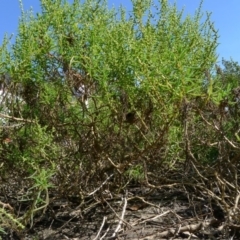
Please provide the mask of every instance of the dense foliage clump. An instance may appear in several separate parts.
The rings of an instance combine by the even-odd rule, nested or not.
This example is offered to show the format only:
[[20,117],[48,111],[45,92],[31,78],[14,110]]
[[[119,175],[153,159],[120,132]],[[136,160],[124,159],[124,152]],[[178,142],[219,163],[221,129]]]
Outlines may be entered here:
[[[77,0],[70,4],[66,1],[41,0],[42,12],[36,15],[23,12],[15,43],[10,45],[6,36],[0,50],[1,80],[4,96],[1,101],[1,181],[16,178],[21,180],[18,187],[27,186],[28,190],[24,198],[28,200],[30,208],[17,221],[25,225],[31,222],[35,213],[46,209],[49,203],[49,190],[55,191],[59,196],[75,196],[82,200],[94,191],[108,178],[108,183],[104,186],[114,193],[122,193],[132,181],[156,188],[169,182],[179,181],[189,183],[190,178],[198,191],[206,187],[204,184],[210,175],[213,183],[209,189],[225,182],[224,190],[219,188],[222,194],[229,188],[235,195],[238,191],[237,172],[236,168],[239,154],[239,125],[238,121],[239,79],[239,66],[233,62],[223,61],[224,69],[215,68],[218,36],[208,13],[203,19],[200,6],[194,16],[183,17],[183,11],[179,12],[175,6],[170,5],[164,0],[155,5],[148,0],[132,1],[133,9],[129,14],[124,8],[109,9],[105,1],[88,0],[83,3]],[[223,196],[222,202],[228,207],[231,205]]]

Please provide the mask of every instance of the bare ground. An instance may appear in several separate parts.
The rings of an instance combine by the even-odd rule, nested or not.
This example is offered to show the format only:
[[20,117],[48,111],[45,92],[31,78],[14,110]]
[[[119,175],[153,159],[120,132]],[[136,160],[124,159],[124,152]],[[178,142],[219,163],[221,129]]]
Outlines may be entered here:
[[[4,229],[7,234],[1,235],[3,240],[17,239],[56,240],[70,239],[74,240],[101,239],[140,239],[144,240],[157,239],[240,239],[240,232],[238,226],[228,225],[225,212],[219,206],[209,199],[191,194],[185,190],[173,188],[152,190],[146,187],[134,186],[130,186],[128,192],[121,194],[111,195],[108,191],[102,192],[101,196],[92,195],[83,202],[77,197],[58,198],[53,194],[50,198],[50,204],[45,213],[35,216],[32,227],[28,226],[22,233],[9,228]],[[14,206],[15,199],[7,199]],[[24,206],[18,206],[18,208],[23,210]]]

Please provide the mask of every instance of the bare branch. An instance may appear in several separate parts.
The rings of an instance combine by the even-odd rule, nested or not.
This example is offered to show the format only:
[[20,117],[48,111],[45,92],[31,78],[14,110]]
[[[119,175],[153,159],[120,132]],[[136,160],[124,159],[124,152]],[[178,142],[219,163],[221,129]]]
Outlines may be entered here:
[[103,227],[107,218],[107,217],[104,216],[102,223],[98,232],[97,235],[93,240],[97,240],[99,237],[101,233]]

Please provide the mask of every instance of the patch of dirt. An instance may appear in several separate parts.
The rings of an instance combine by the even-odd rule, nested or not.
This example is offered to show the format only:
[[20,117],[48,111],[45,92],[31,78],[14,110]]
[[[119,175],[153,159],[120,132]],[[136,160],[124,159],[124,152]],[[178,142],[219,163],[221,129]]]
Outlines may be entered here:
[[146,188],[132,187],[126,193],[113,196],[109,192],[102,193],[101,197],[93,195],[86,199],[84,203],[80,202],[78,198],[59,199],[52,197],[49,206],[45,213],[34,218],[33,226],[20,233],[14,231],[9,229],[5,229],[7,234],[1,236],[3,240],[17,239],[56,240],[70,239],[74,240],[101,239],[132,239],[146,240],[155,239],[239,239],[239,229],[236,227],[230,227],[226,225],[226,217],[224,211],[214,203],[206,199],[194,195],[190,197],[186,191],[177,189],[157,190],[151,190]]

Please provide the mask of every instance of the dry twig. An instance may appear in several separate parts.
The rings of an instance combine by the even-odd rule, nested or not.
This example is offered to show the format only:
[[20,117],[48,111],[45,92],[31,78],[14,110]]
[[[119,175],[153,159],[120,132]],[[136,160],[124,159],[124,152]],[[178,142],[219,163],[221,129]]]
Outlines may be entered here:
[[104,225],[107,218],[107,217],[104,216],[102,223],[98,232],[97,235],[93,240],[97,240],[98,239],[100,235]]
[[102,188],[107,182],[114,174],[110,174],[112,175],[108,176],[106,180],[96,189],[92,192],[87,195],[90,196],[92,195]]
[[157,233],[153,235],[144,237],[145,238],[140,238],[140,240],[148,240],[164,238],[169,237],[167,238],[172,237],[177,233],[179,234],[180,233],[186,232],[193,233],[201,229],[206,228],[216,223],[218,221],[215,219],[211,219],[211,220],[203,222],[202,222],[195,224],[188,225],[178,228],[180,227],[174,228],[170,228],[167,230],[163,232]]
[[127,204],[127,194],[126,194],[123,200],[124,200],[124,204],[121,217],[119,223],[114,232],[112,236],[113,237],[115,237],[117,233],[118,233],[121,228],[121,226],[123,222],[126,210]]

